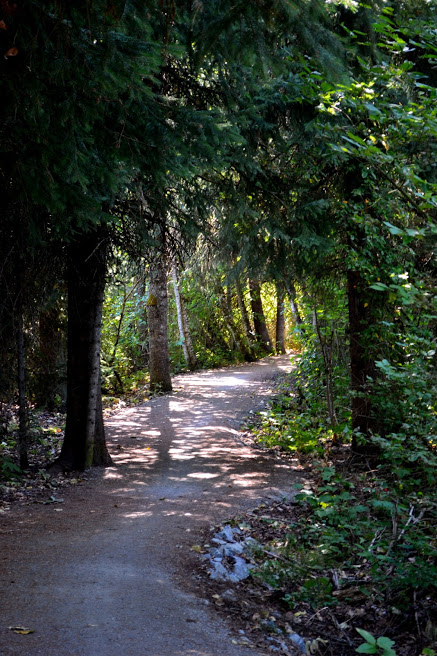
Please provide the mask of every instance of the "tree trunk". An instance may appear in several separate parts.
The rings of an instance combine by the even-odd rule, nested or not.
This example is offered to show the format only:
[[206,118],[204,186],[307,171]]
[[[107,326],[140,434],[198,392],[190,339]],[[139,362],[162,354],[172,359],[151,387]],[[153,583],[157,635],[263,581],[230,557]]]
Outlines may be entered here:
[[258,343],[262,346],[263,350],[270,354],[273,352],[272,344],[268,332],[262,305],[260,282],[250,279],[249,281],[249,285],[251,300],[251,304],[255,333]]
[[105,434],[103,418],[102,398],[101,391],[101,371],[99,371],[98,389],[100,392],[97,396],[96,417],[93,450],[93,466],[111,466],[113,463],[106,446]]
[[27,469],[29,465],[28,458],[28,418],[25,383],[25,353],[24,334],[23,317],[22,313],[21,302],[19,302],[18,319],[17,351],[18,359],[18,394],[19,398],[18,409],[19,428],[18,431],[18,442],[19,464],[22,470]]
[[[58,462],[64,469],[82,470],[93,465],[109,464],[110,460],[105,443],[101,403],[100,368],[100,344],[103,298],[105,284],[106,262],[106,239],[103,229],[80,235],[69,247],[68,278],[68,337],[67,386],[67,416],[65,438]],[[95,448],[96,433],[99,438],[99,446]]]
[[285,325],[284,302],[284,297],[285,295],[283,285],[277,281],[276,284],[277,309],[276,314],[276,343],[275,341],[276,352],[282,354],[286,352],[285,345]]
[[[140,315],[137,324],[137,330],[139,335],[140,347],[140,354],[138,360],[138,369],[148,368],[149,360],[149,341],[147,319],[147,311],[143,310]],[[141,306],[144,307],[143,301],[146,297],[146,278],[143,274],[140,284],[140,296],[142,300]]]
[[196,355],[193,346],[189,329],[185,303],[180,293],[178,275],[176,266],[173,262],[171,273],[172,277],[176,304],[178,324],[182,346],[187,366],[190,370],[195,370],[198,365]]
[[[374,378],[375,374],[375,368],[373,360],[367,354],[367,350],[365,346],[365,334],[372,321],[365,291],[366,286],[359,272],[348,270],[347,275],[347,288],[349,319],[350,353],[351,384],[352,396],[352,429],[359,432],[365,439],[369,438],[372,432],[379,432],[373,415],[371,401],[369,397],[369,377]],[[360,444],[355,435],[352,444],[354,450],[365,453],[374,451],[374,447],[367,444]]]
[[167,290],[167,277],[166,258],[163,254],[159,254],[150,266],[149,275],[149,296],[147,301],[149,334],[149,358],[150,392],[167,392],[172,390],[170,371],[170,365],[168,349],[167,322],[168,301]]
[[333,366],[332,351],[335,334],[333,330],[330,330],[329,337],[327,335],[323,335],[318,319],[317,312],[315,308],[313,315],[315,322],[315,326],[324,363],[325,385],[326,396],[328,413],[331,426],[334,432],[337,426],[337,419],[335,409],[334,389]]
[[240,311],[242,322],[247,343],[249,351],[253,360],[255,360],[255,354],[253,349],[253,345],[254,333],[250,324],[249,316],[246,305],[244,299],[243,291],[241,287],[241,283],[239,277],[237,277],[236,282],[236,290],[238,306]]
[[232,295],[230,286],[228,286],[227,293],[224,288],[220,288],[218,292],[219,294],[220,303],[224,318],[232,340],[237,350],[242,354],[245,361],[250,362],[254,361],[255,359],[249,348],[246,345],[235,322],[232,309]]
[[287,286],[287,291],[289,299],[291,309],[293,317],[296,327],[300,332],[304,332],[302,325],[303,321],[301,317],[297,303],[296,296],[296,292],[294,284],[291,281]]

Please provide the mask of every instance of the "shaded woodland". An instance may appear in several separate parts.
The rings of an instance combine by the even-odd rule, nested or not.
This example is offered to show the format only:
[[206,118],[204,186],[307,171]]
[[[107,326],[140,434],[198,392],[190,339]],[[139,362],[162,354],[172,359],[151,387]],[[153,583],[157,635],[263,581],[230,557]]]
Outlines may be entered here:
[[[415,607],[420,653],[432,656],[437,634],[432,596],[436,583],[436,365],[437,53],[436,6],[426,0],[396,0],[374,3],[262,0],[256,2],[103,0],[68,3],[5,0],[0,3],[0,146],[0,483],[8,484],[39,465],[34,455],[45,436],[35,425],[39,411],[61,413],[62,442],[51,467],[70,472],[111,463],[104,436],[102,402],[170,391],[172,373],[247,361],[292,348],[299,362],[293,382],[253,429],[263,445],[321,458],[320,486],[301,503],[319,519],[301,541],[324,546],[328,561],[339,557],[336,539],[350,545],[350,568],[358,554],[369,564],[367,576],[396,573],[390,587],[378,588],[391,607]],[[347,470],[323,461],[323,454],[333,448],[346,450]],[[348,478],[348,466],[359,468],[362,493],[355,498]],[[376,644],[364,635],[365,653],[391,654],[389,643]],[[314,562],[308,564],[308,580],[315,581]]]

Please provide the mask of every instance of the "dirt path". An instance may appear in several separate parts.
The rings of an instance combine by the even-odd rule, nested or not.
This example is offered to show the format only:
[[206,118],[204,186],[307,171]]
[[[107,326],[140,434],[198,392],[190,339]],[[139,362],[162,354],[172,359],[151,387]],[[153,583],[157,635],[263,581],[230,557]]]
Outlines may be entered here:
[[[1,516],[0,656],[245,656],[262,653],[233,644],[229,629],[204,600],[190,592],[199,557],[190,547],[200,541],[201,531],[265,497],[290,493],[298,475],[281,462],[244,446],[235,439],[241,418],[267,395],[272,375],[291,369],[289,356],[277,356],[249,365],[180,376],[175,379],[175,393],[117,413],[107,421],[110,450],[116,465],[104,471],[94,471],[87,482],[67,490],[62,504],[21,507]],[[31,635],[17,635],[7,628],[18,624],[35,630]],[[191,578],[191,587],[183,580]]]

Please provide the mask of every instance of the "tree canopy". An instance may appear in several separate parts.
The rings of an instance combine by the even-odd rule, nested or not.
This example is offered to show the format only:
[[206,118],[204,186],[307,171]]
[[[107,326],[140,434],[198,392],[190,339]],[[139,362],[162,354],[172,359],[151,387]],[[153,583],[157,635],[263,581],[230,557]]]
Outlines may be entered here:
[[[284,450],[305,452],[343,443],[362,464],[369,458],[387,471],[397,500],[406,494],[411,507],[419,507],[414,485],[430,491],[435,482],[436,414],[436,348],[435,249],[437,197],[437,41],[435,5],[427,0],[396,0],[363,4],[350,0],[185,1],[104,0],[63,3],[38,0],[0,2],[0,185],[0,411],[1,422],[0,473],[4,478],[29,468],[30,418],[38,406],[66,410],[65,438],[58,453],[58,466],[71,471],[111,463],[105,443],[101,401],[151,386],[153,392],[171,389],[171,372],[253,359],[288,347],[300,355],[294,402],[275,438]],[[274,439],[265,426],[260,430],[266,443]],[[174,291],[166,288],[171,273]]]

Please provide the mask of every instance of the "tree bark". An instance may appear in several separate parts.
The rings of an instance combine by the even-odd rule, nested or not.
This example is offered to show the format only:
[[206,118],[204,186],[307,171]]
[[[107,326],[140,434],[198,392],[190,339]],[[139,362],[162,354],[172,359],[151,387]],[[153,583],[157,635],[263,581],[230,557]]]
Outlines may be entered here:
[[178,325],[185,359],[188,369],[192,371],[196,369],[198,365],[196,355],[193,346],[189,329],[188,320],[184,300],[180,293],[178,275],[176,264],[173,263],[171,272],[172,276],[176,304]]
[[270,354],[273,352],[272,344],[267,328],[262,305],[261,290],[259,282],[252,279],[249,280],[249,285],[251,300],[251,305],[256,339],[263,349],[265,351]]
[[240,280],[237,276],[236,283],[236,290],[238,306],[240,311],[243,326],[246,338],[249,348],[252,353],[253,350],[253,343],[254,333],[251,326],[249,316],[245,302]]
[[[106,446],[105,434],[103,418],[102,397],[100,392],[97,396],[96,415],[93,449],[93,465],[96,466],[105,466],[104,467],[112,465],[113,463]],[[99,371],[98,389],[101,393],[101,371]]]
[[[101,402],[100,369],[100,343],[103,299],[106,269],[106,236],[103,229],[80,235],[69,247],[68,278],[68,330],[67,391],[67,416],[65,437],[58,463],[65,469],[83,470],[93,465],[109,464],[110,460],[105,443]],[[96,433],[100,443],[95,449]]]
[[[140,339],[140,355],[138,359],[138,369],[148,368],[149,360],[149,341],[147,319],[147,312],[144,307],[144,303],[142,302],[141,306],[145,309],[141,313],[137,323],[137,329]],[[146,297],[146,278],[143,274],[140,284],[140,296],[143,302]]]
[[149,334],[149,357],[150,391],[154,393],[159,392],[167,392],[172,390],[168,346],[167,323],[168,304],[167,285],[167,264],[165,255],[159,253],[150,266],[149,275],[149,296],[147,301]]
[[276,314],[276,338],[275,345],[277,353],[283,354],[286,352],[285,345],[285,324],[284,303],[284,299],[285,295],[283,285],[277,281],[276,284],[277,309]]
[[296,290],[294,285],[291,281],[287,286],[287,292],[289,299],[291,309],[296,326],[303,334],[304,331],[302,326],[303,322],[301,317],[297,303],[296,296],[297,298]]
[[232,295],[230,286],[228,286],[227,293],[224,288],[220,288],[218,291],[222,312],[233,343],[238,351],[242,354],[245,361],[250,363],[256,359],[246,345],[238,327],[235,322],[232,309]]

